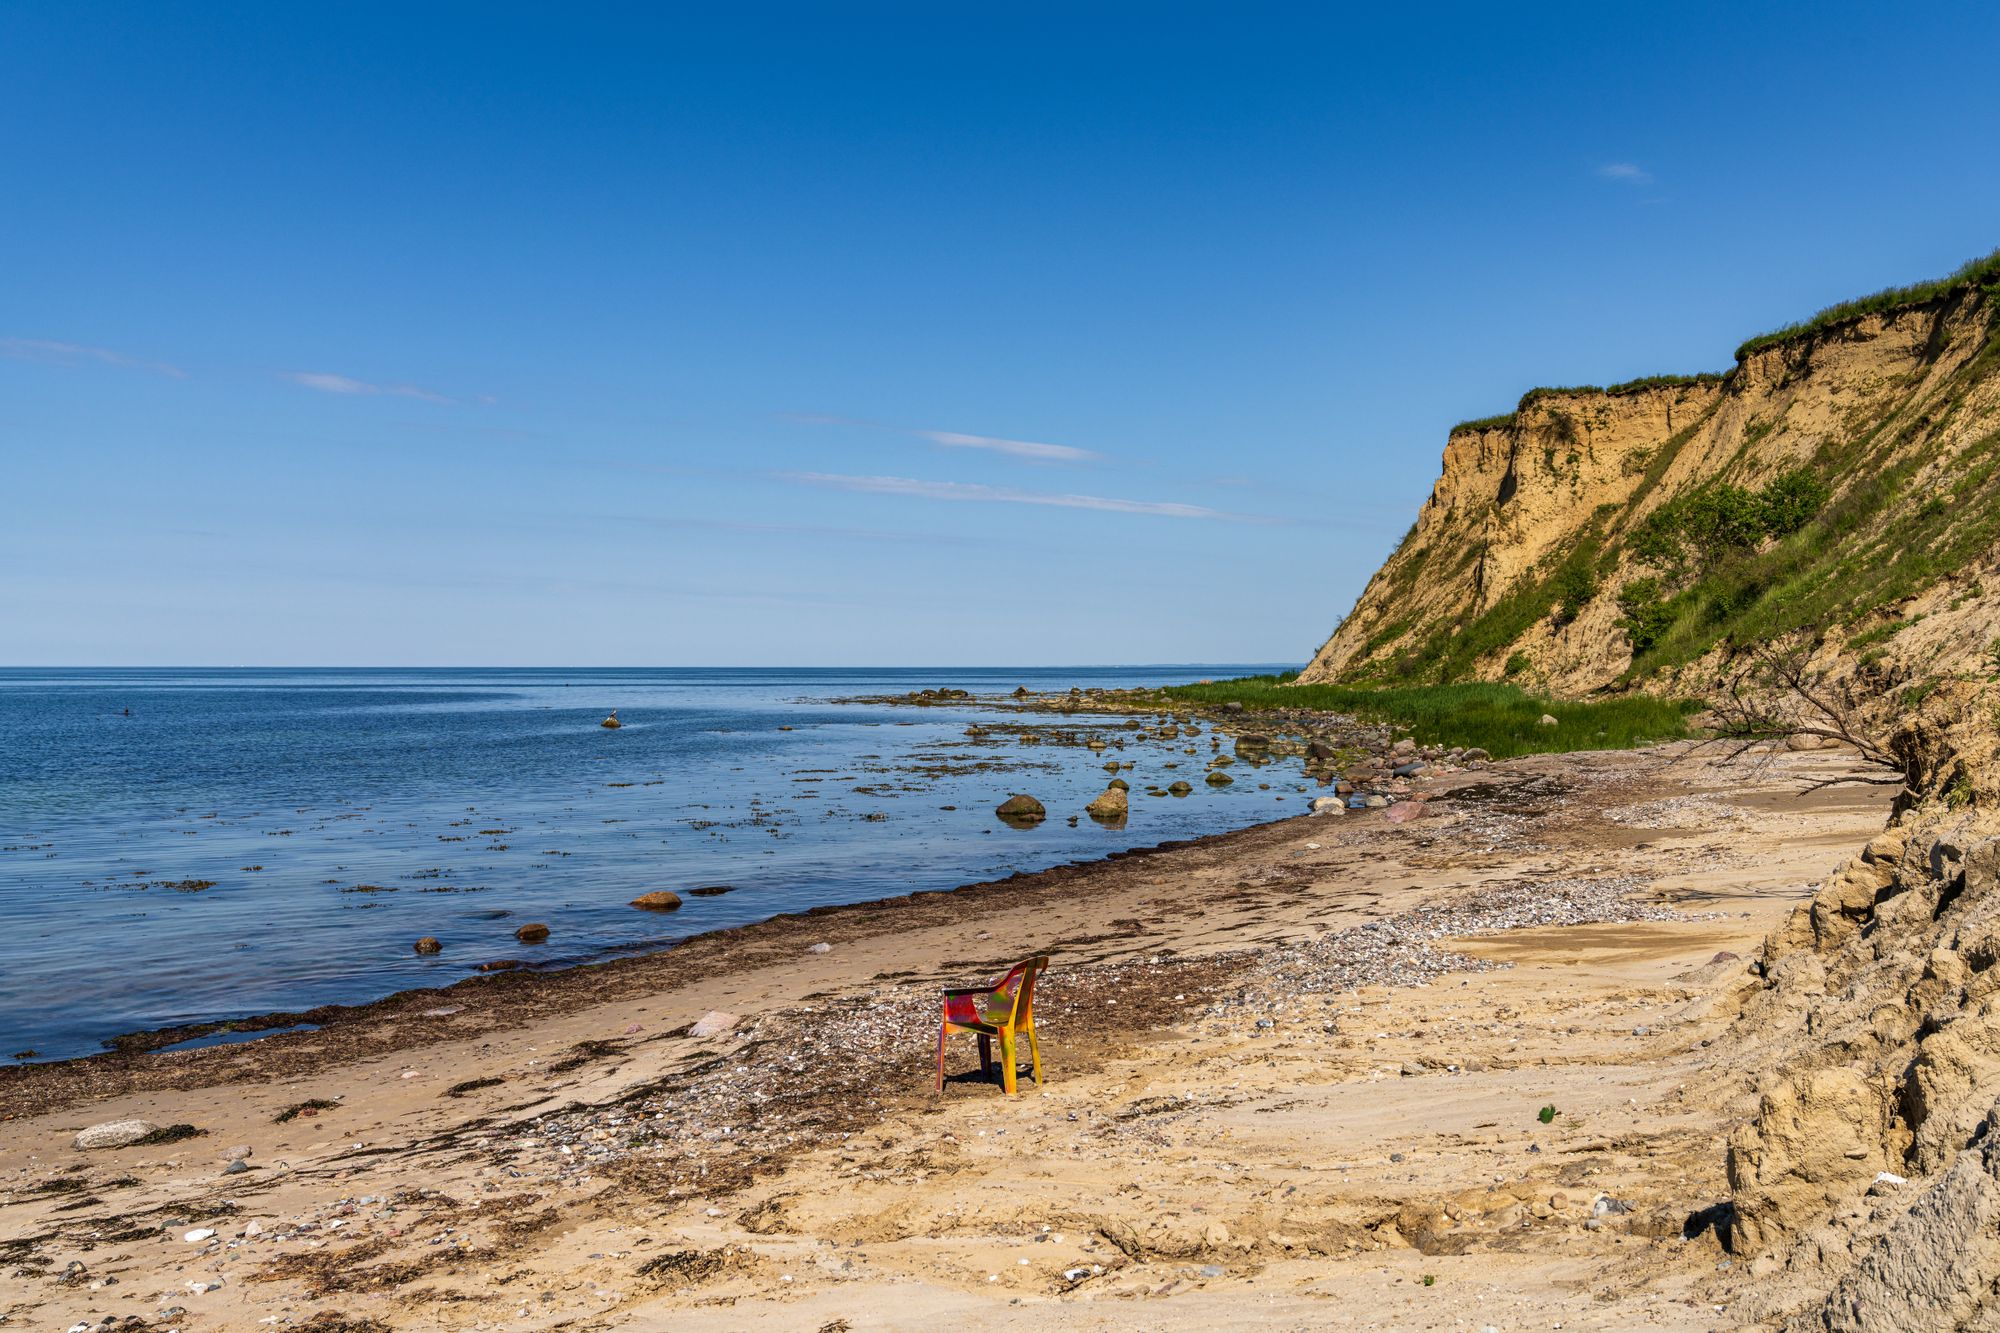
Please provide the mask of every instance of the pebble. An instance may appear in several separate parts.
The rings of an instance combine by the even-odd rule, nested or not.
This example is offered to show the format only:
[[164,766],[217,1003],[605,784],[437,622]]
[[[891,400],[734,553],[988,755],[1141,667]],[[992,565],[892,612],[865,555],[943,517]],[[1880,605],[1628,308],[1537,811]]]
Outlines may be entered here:
[[203,1228],[189,1231],[184,1236],[184,1241],[188,1243],[202,1243],[214,1237],[216,1233],[213,1229]]
[[830,952],[832,948],[831,944],[826,942],[819,942],[812,945],[808,948],[807,952],[815,954],[824,954]]

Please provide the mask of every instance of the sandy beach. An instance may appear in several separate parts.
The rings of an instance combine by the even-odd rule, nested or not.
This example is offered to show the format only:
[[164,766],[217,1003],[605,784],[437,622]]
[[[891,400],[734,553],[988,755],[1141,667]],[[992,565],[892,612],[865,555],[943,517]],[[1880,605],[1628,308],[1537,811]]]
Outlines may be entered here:
[[[1725,1327],[1742,1274],[1698,1216],[1727,1196],[1720,1138],[1753,1108],[1754,1073],[1711,1042],[1735,1010],[1757,941],[1885,816],[1877,789],[1802,790],[1846,762],[1823,752],[1715,762],[1674,748],[1535,758],[1438,778],[1424,817],[1398,825],[1379,812],[1299,817],[1221,837],[956,891],[813,912],[702,938],[669,953],[551,974],[511,973],[315,1016],[321,1030],[191,1052],[131,1054],[8,1070],[0,1087],[0,1243],[12,1289],[0,1314],[23,1327],[605,1328],[1240,1327]],[[1055,956],[1038,1008],[1049,1081],[1011,1100],[980,1078],[971,1042],[960,1037],[943,1096],[930,1088],[937,986],[981,981],[1035,950]],[[133,1118],[194,1131],[176,1141],[84,1152],[70,1142],[87,1125]],[[738,1020],[705,1037],[689,1028],[716,1011]]]

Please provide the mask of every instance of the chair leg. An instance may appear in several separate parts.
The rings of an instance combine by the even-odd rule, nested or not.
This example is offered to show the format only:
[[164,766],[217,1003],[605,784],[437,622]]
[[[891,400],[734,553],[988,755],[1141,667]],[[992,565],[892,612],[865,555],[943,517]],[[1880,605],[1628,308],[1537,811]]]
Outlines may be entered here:
[[938,1037],[937,1048],[936,1090],[941,1094],[944,1084],[944,1069],[948,1029],[941,1025]]
[[991,1037],[987,1034],[982,1033],[978,1035],[978,1043],[982,1074],[984,1078],[991,1080],[993,1073],[993,1061],[991,1043]]
[[1014,1031],[1010,1027],[1001,1032],[1003,1086],[1010,1097],[1017,1094],[1016,1048]]
[[1043,1083],[1043,1074],[1039,1051],[1039,1044],[1035,1028],[1031,1025],[1025,1029],[1030,1050],[1035,1084],[1039,1088]]

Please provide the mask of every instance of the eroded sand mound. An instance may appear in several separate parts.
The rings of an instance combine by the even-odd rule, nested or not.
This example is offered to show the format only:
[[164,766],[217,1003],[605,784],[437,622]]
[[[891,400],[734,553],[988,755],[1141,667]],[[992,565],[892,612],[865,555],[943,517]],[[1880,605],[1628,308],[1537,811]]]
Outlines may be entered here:
[[1761,1296],[1764,1317],[1798,1329],[2000,1329],[2000,1021],[2000,815],[1934,808],[1909,813],[1844,865],[1765,942],[1760,968],[1765,985],[1747,1003],[1735,1031],[1748,1057],[1772,1071],[1760,1083],[1758,1114],[1730,1138],[1727,1169],[1734,1194],[1733,1248],[1770,1282]]

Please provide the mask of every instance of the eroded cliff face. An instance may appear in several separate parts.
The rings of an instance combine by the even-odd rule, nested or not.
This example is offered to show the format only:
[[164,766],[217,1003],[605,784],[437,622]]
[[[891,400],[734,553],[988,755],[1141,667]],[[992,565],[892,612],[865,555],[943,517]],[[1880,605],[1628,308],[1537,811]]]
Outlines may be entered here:
[[[2000,581],[1988,592],[1963,557],[1969,539],[1986,565],[1996,553],[1974,510],[2000,502],[1989,459],[2000,424],[2000,356],[1995,356],[1995,299],[1975,284],[1920,304],[1863,317],[1749,354],[1726,376],[1605,391],[1536,391],[1509,419],[1460,427],[1449,436],[1440,477],[1411,531],[1300,677],[1303,682],[1348,680],[1419,681],[1511,678],[1566,695],[1713,668],[1740,626],[1810,630],[1812,623],[1786,624],[1783,606],[1753,602],[1796,595],[1799,581],[1839,579],[1843,563],[1871,552],[1878,562],[1934,563],[1882,584],[1883,605],[1838,605],[1843,638],[1867,629],[1868,616],[1930,614],[1929,629],[1909,641],[1948,671],[1972,663],[1993,638],[1990,629],[1968,648],[1969,603],[1985,621],[2000,619]],[[1661,507],[1724,486],[1752,492],[1789,473],[1812,476],[1828,493],[1813,523],[1853,523],[1838,535],[1812,529],[1726,554],[1737,566],[1770,563],[1772,578],[1709,596],[1697,578],[1666,579],[1669,643],[1636,656],[1621,592],[1663,573],[1634,543]],[[1934,607],[1908,604],[1942,588],[1949,593]],[[1946,508],[1919,523],[1906,521],[1928,506]]]

